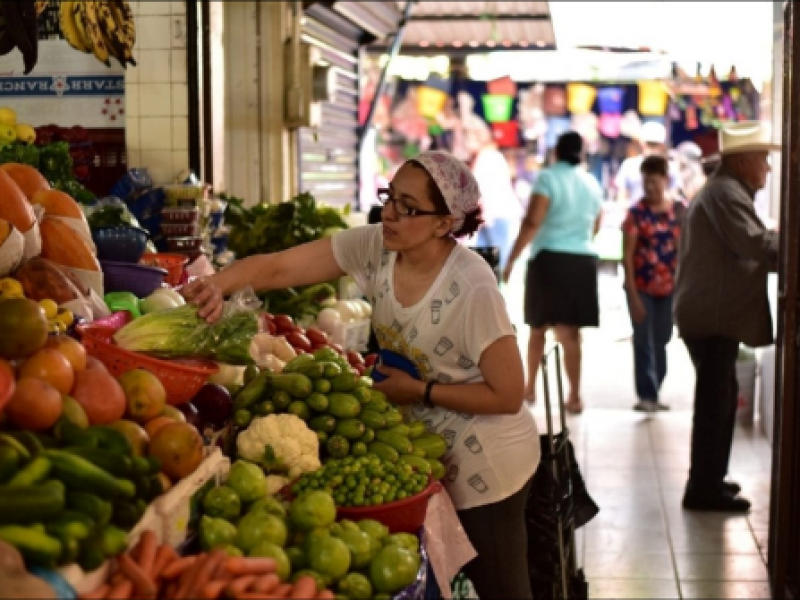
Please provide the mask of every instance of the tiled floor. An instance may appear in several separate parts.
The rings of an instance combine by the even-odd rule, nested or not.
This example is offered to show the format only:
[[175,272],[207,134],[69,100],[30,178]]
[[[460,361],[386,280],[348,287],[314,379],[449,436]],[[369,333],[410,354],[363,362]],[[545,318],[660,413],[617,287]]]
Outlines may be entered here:
[[[753,511],[747,516],[689,513],[680,507],[689,461],[694,373],[683,344],[676,338],[669,347],[670,370],[662,398],[673,410],[648,417],[630,410],[635,401],[629,324],[619,279],[611,275],[600,278],[602,327],[584,332],[584,373],[583,394],[587,409],[582,416],[568,418],[571,436],[588,490],[601,509],[599,515],[578,533],[576,541],[592,598],[770,598],[765,561],[768,524],[771,450],[758,425],[737,427],[730,476],[743,486],[743,494],[753,502]],[[515,273],[515,280],[503,291],[520,333],[520,342],[524,349],[527,335],[521,319],[521,273]],[[543,432],[545,413],[541,399],[533,410]]]

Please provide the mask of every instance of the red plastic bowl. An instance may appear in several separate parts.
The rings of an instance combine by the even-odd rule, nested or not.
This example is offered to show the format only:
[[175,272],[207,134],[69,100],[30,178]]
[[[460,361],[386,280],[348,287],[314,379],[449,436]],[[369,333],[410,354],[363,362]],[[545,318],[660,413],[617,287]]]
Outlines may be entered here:
[[424,523],[429,499],[435,494],[441,492],[443,488],[441,482],[433,480],[426,489],[410,498],[376,506],[364,507],[341,507],[337,509],[337,520],[347,519],[355,521],[363,519],[373,519],[380,522],[388,527],[391,533],[404,533],[417,534]]

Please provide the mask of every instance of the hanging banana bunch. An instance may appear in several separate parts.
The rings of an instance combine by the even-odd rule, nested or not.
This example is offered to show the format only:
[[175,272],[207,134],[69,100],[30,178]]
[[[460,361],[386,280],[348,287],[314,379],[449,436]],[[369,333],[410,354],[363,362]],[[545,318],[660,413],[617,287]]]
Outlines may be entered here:
[[38,57],[37,2],[31,1],[1,1],[0,6],[2,13],[0,17],[0,55],[9,54],[14,48],[18,48],[22,55],[25,75],[29,74],[37,64]]
[[121,0],[108,0],[106,1],[61,1],[59,11],[60,25],[62,33],[70,46],[83,53],[92,53],[101,62],[107,66],[111,66],[110,57],[115,58],[125,69],[128,64],[135,65],[133,54],[136,33],[133,14],[127,1]]

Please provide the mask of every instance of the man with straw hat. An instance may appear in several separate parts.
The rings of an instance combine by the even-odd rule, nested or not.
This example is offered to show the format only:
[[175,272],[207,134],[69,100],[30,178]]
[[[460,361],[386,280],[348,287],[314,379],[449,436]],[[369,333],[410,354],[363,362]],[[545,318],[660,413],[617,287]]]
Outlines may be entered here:
[[740,342],[752,347],[773,344],[773,330],[767,290],[767,272],[777,270],[779,241],[778,233],[767,230],[757,216],[753,205],[756,192],[765,186],[770,167],[768,154],[781,148],[772,143],[768,131],[757,121],[725,125],[719,134],[721,165],[698,193],[685,215],[680,245],[674,301],[674,315],[680,333],[689,351],[697,375],[695,391],[690,473],[683,501],[684,509],[729,512],[748,512],[751,502],[738,495],[741,487],[732,482],[725,482],[733,439],[738,395],[736,363]]

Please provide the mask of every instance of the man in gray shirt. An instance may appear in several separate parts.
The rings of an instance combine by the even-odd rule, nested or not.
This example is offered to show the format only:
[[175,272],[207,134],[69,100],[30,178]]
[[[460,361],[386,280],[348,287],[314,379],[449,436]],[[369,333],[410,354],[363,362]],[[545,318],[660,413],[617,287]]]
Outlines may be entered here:
[[779,234],[767,230],[757,216],[753,203],[756,192],[764,187],[769,170],[769,151],[778,149],[757,121],[727,125],[720,133],[722,164],[697,195],[685,214],[681,238],[674,301],[674,315],[680,334],[689,350],[696,374],[690,475],[683,501],[684,509],[735,512],[748,512],[751,502],[738,495],[740,488],[735,482],[725,482],[732,445],[738,396],[736,363],[740,342],[753,347],[766,346],[774,341],[767,289],[768,272],[777,270]]

